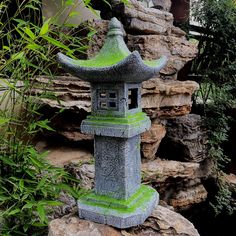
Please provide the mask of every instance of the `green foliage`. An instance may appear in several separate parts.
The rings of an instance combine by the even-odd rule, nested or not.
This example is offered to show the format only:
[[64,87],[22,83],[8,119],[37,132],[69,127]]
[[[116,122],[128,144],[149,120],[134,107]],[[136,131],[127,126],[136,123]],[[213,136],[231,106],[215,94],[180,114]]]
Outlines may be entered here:
[[210,203],[216,215],[220,214],[223,211],[230,215],[232,215],[235,209],[236,208],[232,206],[232,201],[231,203],[232,197],[232,193],[229,188],[229,186],[225,183],[222,172],[221,174],[220,172],[219,175],[217,179],[218,181],[217,185],[218,187],[218,192],[216,196],[215,197],[214,201]]
[[235,55],[236,47],[236,6],[234,0],[205,0],[199,2],[196,7],[195,12],[195,17],[198,22],[204,27],[204,35],[199,43],[200,53],[197,61],[196,68],[198,72],[207,77],[212,81],[219,86],[230,83],[235,86],[236,80],[236,59]]
[[[209,131],[209,140],[208,144],[209,148],[209,155],[215,163],[215,168],[216,176],[221,176],[216,173],[224,169],[225,164],[230,161],[224,150],[223,145],[228,139],[228,133],[230,126],[231,117],[229,117],[229,109],[236,106],[235,86],[236,88],[236,23],[236,5],[234,0],[205,0],[203,1],[199,1],[195,9],[195,18],[203,27],[205,33],[201,38],[199,42],[199,54],[194,63],[193,72],[201,76],[202,78],[200,89],[197,95],[197,99],[201,101],[204,112],[206,125]],[[231,193],[222,181],[218,180],[218,187],[219,190],[214,201],[214,209],[217,215],[223,210],[231,214],[233,210],[229,203]]]
[[[45,157],[46,153],[38,153],[33,146],[33,139],[40,132],[47,130],[53,132],[49,120],[41,120],[42,116],[39,112],[40,105],[37,100],[41,97],[47,97],[46,87],[44,94],[36,96],[33,91],[36,76],[41,75],[46,75],[53,76],[59,73],[58,64],[55,59],[55,55],[59,50],[68,55],[74,57],[84,52],[86,46],[82,42],[87,42],[91,36],[80,38],[72,34],[73,29],[67,26],[66,32],[63,26],[59,26],[53,23],[55,19],[47,19],[42,25],[33,23],[29,20],[37,16],[40,11],[40,1],[35,0],[21,1],[16,0],[17,9],[13,16],[9,16],[9,0],[5,0],[0,3],[1,16],[0,20],[0,133],[0,235],[44,235],[47,228],[48,216],[53,206],[61,205],[57,200],[60,192],[64,191],[77,198],[79,194],[77,181],[62,169],[53,167],[46,162]],[[23,14],[26,9],[30,9],[30,14]]]

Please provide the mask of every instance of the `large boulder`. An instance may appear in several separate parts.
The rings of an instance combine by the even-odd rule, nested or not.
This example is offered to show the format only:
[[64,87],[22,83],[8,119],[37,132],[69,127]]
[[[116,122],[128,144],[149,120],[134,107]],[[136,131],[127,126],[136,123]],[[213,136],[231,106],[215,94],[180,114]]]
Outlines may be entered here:
[[[183,161],[200,162],[207,158],[207,135],[206,128],[204,128],[202,119],[200,115],[192,114],[174,118],[168,120],[167,125],[167,134],[162,144],[161,151],[161,156],[169,159]],[[169,148],[171,145],[171,149]]]
[[191,222],[179,214],[172,211],[166,208],[161,206],[157,206],[153,211],[150,217],[141,225],[124,230],[116,229],[107,225],[98,224],[96,223],[80,219],[76,216],[71,216],[71,215],[51,221],[49,224],[49,231],[48,236],[130,236],[134,235],[139,236],[169,236],[167,235],[176,236],[199,236],[199,234]]

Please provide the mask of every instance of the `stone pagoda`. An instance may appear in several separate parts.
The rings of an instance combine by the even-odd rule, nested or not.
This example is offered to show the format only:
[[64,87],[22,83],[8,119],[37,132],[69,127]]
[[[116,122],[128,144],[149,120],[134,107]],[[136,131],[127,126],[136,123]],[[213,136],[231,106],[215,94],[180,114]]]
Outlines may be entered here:
[[85,219],[100,223],[114,226],[118,228],[126,228],[143,223],[158,202],[158,193],[152,188],[145,185],[141,185],[141,175],[140,134],[150,128],[151,123],[149,118],[142,112],[141,103],[141,82],[151,78],[155,75],[165,66],[167,59],[163,57],[156,61],[148,61],[142,60],[140,54],[136,51],[131,53],[124,42],[121,23],[115,18],[112,18],[109,25],[109,31],[104,45],[98,55],[91,59],[87,60],[74,60],[60,53],[58,55],[59,62],[66,71],[86,81],[91,83],[92,105],[91,115],[81,123],[81,132],[94,135],[95,177],[95,187],[93,191],[81,197],[78,201],[79,216]]

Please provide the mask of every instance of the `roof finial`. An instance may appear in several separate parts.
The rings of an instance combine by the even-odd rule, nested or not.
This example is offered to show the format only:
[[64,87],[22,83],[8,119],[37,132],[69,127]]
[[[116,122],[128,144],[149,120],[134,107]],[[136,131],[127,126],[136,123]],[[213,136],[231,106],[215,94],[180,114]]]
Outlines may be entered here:
[[124,36],[123,32],[122,31],[122,25],[120,21],[115,17],[113,17],[110,21],[109,26],[108,37],[112,36],[121,35],[119,36]]

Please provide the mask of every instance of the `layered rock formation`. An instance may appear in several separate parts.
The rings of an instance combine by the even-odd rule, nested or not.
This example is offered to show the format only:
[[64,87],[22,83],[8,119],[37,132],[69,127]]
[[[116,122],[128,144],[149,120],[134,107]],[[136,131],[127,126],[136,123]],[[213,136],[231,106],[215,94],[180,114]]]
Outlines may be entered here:
[[193,81],[185,81],[169,80],[165,80],[156,78],[150,80],[143,83],[142,98],[142,106],[145,112],[152,118],[156,118],[156,117],[164,119],[173,117],[180,116],[187,114],[191,111],[191,107],[192,103],[191,98],[192,95],[199,87],[197,83]]

